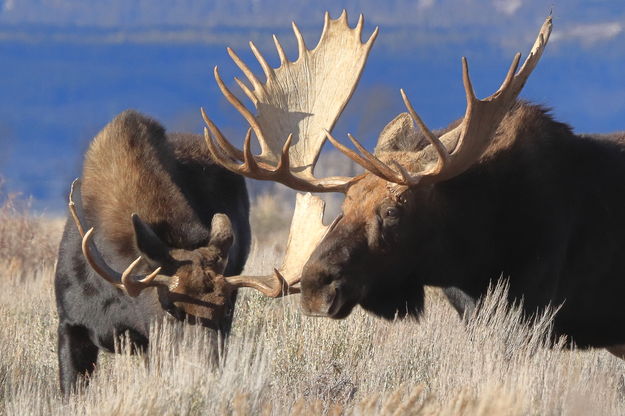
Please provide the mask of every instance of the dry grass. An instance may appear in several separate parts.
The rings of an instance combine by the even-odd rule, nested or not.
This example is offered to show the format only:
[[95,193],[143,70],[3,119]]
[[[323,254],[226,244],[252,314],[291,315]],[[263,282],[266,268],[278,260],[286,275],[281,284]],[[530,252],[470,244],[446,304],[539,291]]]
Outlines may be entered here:
[[[542,316],[531,328],[523,323],[517,308],[508,308],[502,300],[505,288],[499,287],[487,298],[481,313],[466,326],[434,289],[428,293],[427,313],[421,321],[386,322],[358,311],[344,321],[306,318],[300,314],[296,297],[272,301],[246,291],[238,302],[232,337],[218,365],[209,365],[208,339],[201,329],[163,323],[154,326],[150,353],[145,360],[128,354],[104,355],[90,386],[64,404],[58,392],[56,356],[56,315],[52,285],[52,259],[47,245],[59,240],[58,225],[49,226],[45,220],[10,209],[0,217],[1,242],[0,261],[21,257],[20,269],[2,268],[0,300],[0,414],[23,415],[71,415],[75,414],[114,415],[202,415],[207,414],[326,415],[553,415],[625,415],[623,388],[625,364],[603,351],[572,351],[544,346],[550,316]],[[261,243],[253,252],[247,271],[266,271],[277,261],[273,248]],[[21,255],[20,247],[31,251]]]
[[63,224],[63,220],[50,220],[30,213],[30,201],[21,199],[19,194],[6,194],[2,192],[2,179],[0,176],[0,270],[8,270],[8,275],[19,278],[26,278],[20,272],[40,271],[52,267],[56,259],[59,236]]

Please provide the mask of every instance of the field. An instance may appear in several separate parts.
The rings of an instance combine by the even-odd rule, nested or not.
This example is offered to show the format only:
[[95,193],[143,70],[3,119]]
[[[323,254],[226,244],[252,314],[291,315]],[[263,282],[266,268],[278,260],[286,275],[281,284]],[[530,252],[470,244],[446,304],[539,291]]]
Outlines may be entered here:
[[[271,301],[244,290],[237,305],[233,332],[217,363],[211,364],[207,338],[200,329],[163,322],[154,324],[152,341],[148,357],[131,356],[122,342],[119,355],[101,354],[99,366],[88,388],[64,403],[58,391],[56,352],[56,313],[53,289],[53,270],[62,222],[30,214],[27,203],[7,196],[0,210],[0,392],[0,415],[211,415],[215,414],[252,415],[305,415],[316,414],[339,415],[561,415],[625,415],[625,364],[603,350],[583,351],[547,347],[545,340],[549,330],[549,313],[527,326],[521,319],[518,308],[507,306],[503,298],[505,286],[498,286],[484,301],[480,313],[465,326],[435,288],[428,291],[427,312],[420,322],[409,321],[387,322],[358,311],[344,321],[305,318],[299,311],[297,296]],[[280,258],[283,222],[271,216],[286,208],[266,194],[255,198],[253,222],[256,231],[279,230],[256,242],[246,271],[267,272]]]

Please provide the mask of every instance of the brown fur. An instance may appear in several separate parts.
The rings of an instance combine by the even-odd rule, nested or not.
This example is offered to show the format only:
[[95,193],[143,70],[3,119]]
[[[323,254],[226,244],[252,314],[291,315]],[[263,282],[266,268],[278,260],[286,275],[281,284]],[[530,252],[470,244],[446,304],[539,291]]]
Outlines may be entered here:
[[[174,152],[170,143],[164,140],[164,130],[157,124],[145,124],[122,113],[102,130],[92,142],[85,156],[82,180],[82,192],[84,208],[89,221],[107,241],[114,243],[120,254],[126,255],[134,251],[134,235],[130,218],[132,213],[137,213],[147,224],[175,224],[180,227],[197,222],[197,218],[177,185],[173,182],[170,172],[174,170]],[[201,158],[202,154],[186,155]]]

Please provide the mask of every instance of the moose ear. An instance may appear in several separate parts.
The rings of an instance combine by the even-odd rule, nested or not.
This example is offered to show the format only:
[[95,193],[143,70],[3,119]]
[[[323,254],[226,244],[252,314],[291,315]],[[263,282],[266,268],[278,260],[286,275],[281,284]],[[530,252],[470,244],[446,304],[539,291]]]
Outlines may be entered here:
[[218,213],[213,216],[211,224],[211,231],[209,245],[218,248],[222,254],[223,257],[226,257],[234,239],[234,235],[231,223],[227,215]]
[[424,148],[427,144],[425,138],[420,132],[415,129],[413,121],[409,114],[405,112],[400,114],[387,124],[379,135],[378,142],[375,149],[375,154],[378,155],[382,152],[405,151],[416,151]]
[[134,229],[136,242],[139,251],[149,260],[158,264],[163,264],[167,262],[170,257],[169,254],[169,248],[158,236],[149,225],[144,222],[140,218],[136,213],[133,213],[131,217]]

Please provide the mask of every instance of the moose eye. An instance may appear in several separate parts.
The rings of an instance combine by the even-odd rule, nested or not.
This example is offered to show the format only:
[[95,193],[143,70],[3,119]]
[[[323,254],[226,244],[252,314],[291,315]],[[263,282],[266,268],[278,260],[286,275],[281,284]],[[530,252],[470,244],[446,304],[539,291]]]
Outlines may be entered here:
[[394,219],[399,217],[399,209],[393,206],[391,206],[383,209],[383,214],[384,218]]

